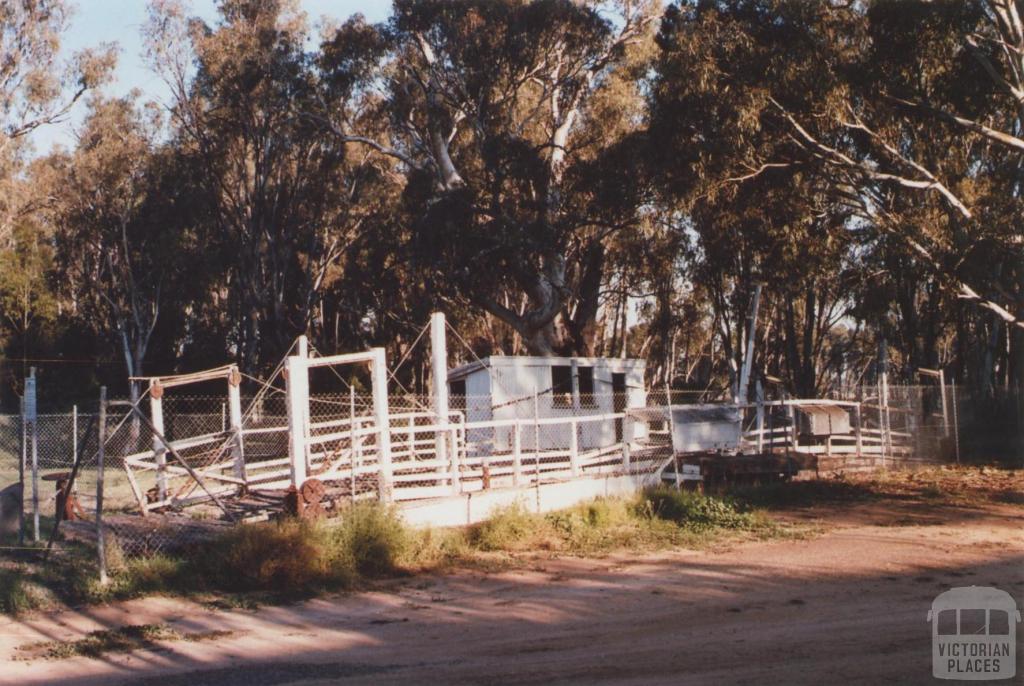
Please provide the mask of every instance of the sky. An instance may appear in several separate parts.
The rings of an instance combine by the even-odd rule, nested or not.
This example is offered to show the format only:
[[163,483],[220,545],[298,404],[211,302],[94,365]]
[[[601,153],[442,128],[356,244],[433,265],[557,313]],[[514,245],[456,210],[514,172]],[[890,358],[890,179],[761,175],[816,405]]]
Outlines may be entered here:
[[[147,68],[142,55],[141,28],[146,19],[147,0],[73,0],[74,13],[68,30],[63,37],[62,53],[67,56],[78,50],[106,42],[116,42],[120,49],[115,79],[103,92],[111,96],[127,95],[134,87],[141,91],[144,99],[166,101],[167,90],[160,78]],[[355,13],[362,13],[368,21],[375,22],[386,18],[390,9],[390,0],[301,0],[302,7],[314,25],[324,16],[342,20]],[[46,154],[57,144],[73,148],[75,127],[81,122],[86,107],[80,101],[66,122],[40,128],[32,136],[37,154]],[[216,0],[191,0],[192,14],[212,23],[217,19]]]

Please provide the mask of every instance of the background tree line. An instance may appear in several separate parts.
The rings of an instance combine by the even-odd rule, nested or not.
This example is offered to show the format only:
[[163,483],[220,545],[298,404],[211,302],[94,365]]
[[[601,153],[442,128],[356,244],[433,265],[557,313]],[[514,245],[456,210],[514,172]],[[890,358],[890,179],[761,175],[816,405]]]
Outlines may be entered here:
[[[887,345],[894,380],[915,383],[917,368],[938,368],[981,393],[1020,387],[1024,381],[1024,231],[1021,220],[1024,89],[1024,7],[1010,0],[807,2],[800,0],[681,1],[663,6],[652,0],[395,0],[389,21],[373,26],[357,16],[314,33],[297,0],[222,0],[213,26],[193,18],[178,0],[153,0],[144,32],[150,63],[172,92],[168,103],[104,96],[102,86],[116,59],[113,46],[100,46],[61,64],[57,58],[68,10],[61,0],[23,0],[0,10],[0,331],[4,400],[11,403],[30,364],[69,399],[101,382],[129,393],[128,376],[191,370],[235,360],[252,376],[268,372],[301,332],[328,353],[382,344],[401,358],[435,309],[443,309],[476,353],[643,356],[651,385],[697,390],[730,388],[748,335],[757,335],[755,369],[791,394],[808,397],[872,381],[879,345]],[[73,148],[38,157],[26,142],[30,131],[63,118],[80,99],[88,111]],[[423,388],[426,349],[419,350],[398,376],[411,389]],[[755,285],[763,292],[758,328],[749,332],[746,319]]]

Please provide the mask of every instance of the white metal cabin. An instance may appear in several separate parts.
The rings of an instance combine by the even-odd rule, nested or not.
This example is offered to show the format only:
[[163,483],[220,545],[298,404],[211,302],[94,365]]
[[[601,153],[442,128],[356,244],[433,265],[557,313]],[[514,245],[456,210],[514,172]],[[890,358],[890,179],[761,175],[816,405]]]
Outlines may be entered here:
[[[573,417],[620,413],[628,408],[643,407],[646,403],[644,380],[645,361],[636,359],[526,356],[491,356],[483,360],[463,365],[448,371],[448,380],[452,411],[464,409],[467,422],[492,420]],[[647,425],[610,418],[606,421],[585,422],[578,427],[579,449],[586,450],[608,448],[627,440],[631,442],[646,437]],[[541,426],[537,431],[524,430],[521,437],[522,450],[565,450],[569,445],[571,428],[566,424]],[[508,450],[511,446],[512,427],[497,427],[468,435],[466,440],[478,450]],[[632,436],[624,436],[627,425]]]

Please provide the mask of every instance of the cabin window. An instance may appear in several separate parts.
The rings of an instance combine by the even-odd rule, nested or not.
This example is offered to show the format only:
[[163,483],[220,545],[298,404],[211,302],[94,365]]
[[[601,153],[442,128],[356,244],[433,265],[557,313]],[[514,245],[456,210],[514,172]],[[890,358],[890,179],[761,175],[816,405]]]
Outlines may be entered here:
[[551,372],[552,407],[561,408],[570,408],[573,406],[572,399],[572,368],[568,365],[552,365]]
[[578,387],[581,407],[588,408],[593,408],[597,407],[597,400],[595,395],[594,372],[594,368],[590,366],[577,366],[577,373]]

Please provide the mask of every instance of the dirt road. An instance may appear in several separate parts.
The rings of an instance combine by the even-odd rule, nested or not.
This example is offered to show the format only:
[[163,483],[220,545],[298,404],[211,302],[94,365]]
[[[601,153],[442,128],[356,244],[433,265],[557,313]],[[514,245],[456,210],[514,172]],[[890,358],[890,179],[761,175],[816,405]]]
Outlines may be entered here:
[[[492,574],[469,572],[413,579],[384,590],[249,611],[217,611],[175,599],[155,598],[12,621],[0,630],[0,684],[229,684],[263,686],[283,684],[558,683],[674,684],[931,683],[929,628],[925,618],[933,596],[952,585],[995,585],[1024,600],[1024,508],[1012,505],[902,510],[881,503],[813,513],[836,527],[809,540],[741,543],[723,551],[677,551],[655,555],[531,561],[524,569]],[[212,641],[165,643],[159,649],[107,655],[100,659],[19,660],[19,646],[38,640],[71,640],[98,628],[165,622],[182,632],[227,631],[232,633]]]

